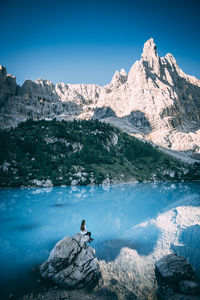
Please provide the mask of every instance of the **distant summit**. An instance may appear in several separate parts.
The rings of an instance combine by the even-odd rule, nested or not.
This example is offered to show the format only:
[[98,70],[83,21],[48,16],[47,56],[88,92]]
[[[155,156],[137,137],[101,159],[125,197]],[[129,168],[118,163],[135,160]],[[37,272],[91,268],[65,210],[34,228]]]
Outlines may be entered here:
[[181,70],[172,54],[168,54],[164,57],[159,57],[156,45],[151,37],[144,45],[143,51],[140,60],[136,61],[131,68],[127,75],[125,70],[116,71],[110,83],[104,86],[89,84],[68,84],[60,83],[54,84],[47,80],[38,79],[34,82],[30,80],[26,80],[22,86],[18,87],[14,76],[7,75],[5,67],[0,66],[0,123],[1,127],[8,127],[15,126],[22,121],[31,118],[36,120],[41,119],[51,119],[56,118],[59,120],[86,119],[86,120],[94,118],[110,123],[138,137],[148,140],[169,150],[181,151],[182,155],[196,159],[200,159],[200,80],[192,76],[187,75]]

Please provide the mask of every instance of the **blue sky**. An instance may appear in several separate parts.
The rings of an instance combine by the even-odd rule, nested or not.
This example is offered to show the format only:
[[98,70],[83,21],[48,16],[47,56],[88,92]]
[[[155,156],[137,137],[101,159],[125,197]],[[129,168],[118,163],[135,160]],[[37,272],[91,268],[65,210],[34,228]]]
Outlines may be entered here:
[[40,77],[48,79],[54,82],[77,83],[96,83],[102,85],[109,83],[115,70],[123,68],[128,72],[135,60],[140,58],[144,42],[149,38],[153,37],[158,49],[158,54],[162,56],[169,52],[174,55],[180,67],[187,73],[200,78],[200,61],[199,57],[200,49],[200,1],[196,0],[181,1],[161,0],[118,0],[112,1],[96,0],[47,0],[32,0],[0,0],[0,20],[1,36],[0,43],[0,64],[6,66],[8,72],[16,76],[19,84],[28,78],[34,80]]

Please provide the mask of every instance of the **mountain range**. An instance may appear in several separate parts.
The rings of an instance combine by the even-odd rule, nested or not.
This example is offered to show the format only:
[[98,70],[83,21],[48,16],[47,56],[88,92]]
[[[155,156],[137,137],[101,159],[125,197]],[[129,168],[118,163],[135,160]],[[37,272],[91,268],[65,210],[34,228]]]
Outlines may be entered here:
[[0,65],[0,124],[1,128],[5,128],[16,127],[19,123],[28,119],[38,120],[43,119],[50,120],[55,118],[58,120],[66,120],[81,119],[88,120],[93,119],[107,122],[118,127],[122,130],[141,139],[147,140],[157,145],[163,150],[189,162],[200,160],[200,80],[192,76],[185,74],[179,67],[173,55],[168,53],[165,57],[159,57],[156,46],[152,37],[144,45],[143,51],[140,60],[136,61],[131,68],[128,74],[124,70],[116,71],[110,83],[104,86],[100,86],[95,84],[70,84],[60,83],[54,84],[48,80],[37,79],[36,81],[26,80],[22,86],[17,85],[15,77],[7,73],[6,68]]

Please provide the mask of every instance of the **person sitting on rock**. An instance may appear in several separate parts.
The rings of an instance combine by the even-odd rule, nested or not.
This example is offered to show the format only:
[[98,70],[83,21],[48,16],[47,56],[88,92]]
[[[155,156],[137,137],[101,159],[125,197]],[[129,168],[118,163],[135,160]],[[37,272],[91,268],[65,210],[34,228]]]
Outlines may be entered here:
[[84,235],[89,235],[89,243],[92,243],[90,242],[94,240],[91,238],[91,232],[87,231],[86,225],[85,224],[85,220],[82,220],[80,230],[81,230],[81,234]]

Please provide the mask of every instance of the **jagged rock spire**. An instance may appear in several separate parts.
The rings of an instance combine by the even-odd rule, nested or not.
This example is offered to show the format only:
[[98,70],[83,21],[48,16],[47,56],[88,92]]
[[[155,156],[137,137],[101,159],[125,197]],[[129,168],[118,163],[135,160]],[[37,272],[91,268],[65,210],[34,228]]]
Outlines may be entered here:
[[118,86],[125,83],[127,80],[127,74],[125,70],[123,69],[122,68],[120,72],[117,70],[114,75],[112,79],[110,84],[117,86],[116,85]]
[[0,66],[0,78],[6,77],[7,73],[7,71],[5,67],[1,65]]
[[156,74],[160,76],[160,59],[157,53],[157,48],[155,43],[154,42],[153,38],[151,38],[145,42],[143,49],[143,52],[141,56],[141,58],[145,65],[146,65],[152,69]]
[[0,108],[6,100],[7,101],[9,97],[16,95],[17,89],[16,79],[15,76],[11,75],[12,74],[7,74],[7,71],[5,67],[1,65],[0,66]]
[[127,76],[127,75],[126,71],[122,68],[120,72],[120,75],[123,76]]
[[[141,59],[136,61],[129,71],[128,78],[124,70],[116,71],[110,83],[104,86],[81,84],[53,84],[47,80],[40,80],[35,82],[27,81],[17,89],[15,79],[9,75],[5,75],[6,70],[0,66],[0,98],[0,106],[1,110],[0,119],[0,125],[3,127],[15,126],[20,122],[30,117],[35,118],[46,118],[50,119],[57,117],[69,120],[73,118],[84,119],[92,119],[97,109],[106,108],[106,113],[101,114],[102,119],[108,117],[110,121],[117,117],[116,123],[112,123],[130,132],[141,132],[146,135],[147,133],[143,127],[136,129],[135,125],[138,118],[138,111],[142,113],[140,123],[145,124],[145,120],[150,124],[152,131],[147,138],[155,143],[164,147],[169,147],[174,150],[191,151],[189,155],[192,156],[199,155],[200,143],[199,126],[200,116],[200,109],[198,104],[200,103],[200,80],[192,76],[185,74],[179,67],[174,57],[170,54],[160,58],[157,52],[156,46],[152,38],[145,42]],[[130,120],[134,128],[129,131],[129,127],[124,127],[125,117],[130,115],[132,117],[125,120]]]
[[157,51],[157,47],[155,43],[154,44],[154,40],[155,39],[151,38],[150,39],[146,41],[143,48],[142,59],[145,60],[152,56],[158,56]]

